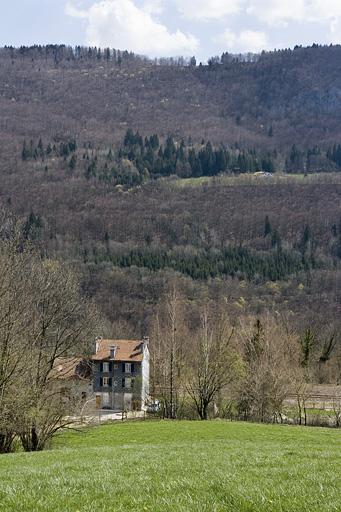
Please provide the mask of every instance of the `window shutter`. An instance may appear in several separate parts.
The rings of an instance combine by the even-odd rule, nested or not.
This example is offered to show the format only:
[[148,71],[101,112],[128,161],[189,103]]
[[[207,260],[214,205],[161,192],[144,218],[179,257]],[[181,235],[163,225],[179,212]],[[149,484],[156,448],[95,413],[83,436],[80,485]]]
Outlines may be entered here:
[[112,378],[109,378],[109,387],[112,387]]
[[122,363],[122,372],[125,373],[125,363]]
[[109,364],[109,372],[112,373],[112,370],[113,364],[111,361]]
[[103,387],[103,379],[101,376],[100,381],[100,387]]
[[123,378],[122,381],[122,388],[125,388],[125,378]]
[[134,363],[132,363],[131,366],[131,373],[134,373],[135,369],[134,371]]
[[103,364],[101,361],[100,366],[100,372],[103,372]]

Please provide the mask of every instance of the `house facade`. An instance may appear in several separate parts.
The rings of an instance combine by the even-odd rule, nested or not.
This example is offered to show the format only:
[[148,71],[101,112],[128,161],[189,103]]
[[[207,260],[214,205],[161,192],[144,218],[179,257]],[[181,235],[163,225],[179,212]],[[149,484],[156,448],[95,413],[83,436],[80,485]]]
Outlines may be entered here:
[[96,341],[95,353],[92,357],[93,379],[93,390],[96,396],[96,403],[98,408],[111,409],[119,411],[144,410],[149,394],[149,341],[147,337],[140,340],[112,340],[97,338]]

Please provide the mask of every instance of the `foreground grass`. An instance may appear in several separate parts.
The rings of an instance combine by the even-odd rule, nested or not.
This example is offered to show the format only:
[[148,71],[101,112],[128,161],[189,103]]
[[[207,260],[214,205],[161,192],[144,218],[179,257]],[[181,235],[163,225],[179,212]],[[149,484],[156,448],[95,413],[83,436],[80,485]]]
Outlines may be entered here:
[[341,433],[336,430],[221,422],[176,422],[149,421],[107,425],[80,432],[66,433],[57,437],[51,450],[34,454],[22,453],[0,456],[0,511],[51,512],[164,511],[170,512],[269,511],[310,511],[341,511],[340,477],[341,471]]

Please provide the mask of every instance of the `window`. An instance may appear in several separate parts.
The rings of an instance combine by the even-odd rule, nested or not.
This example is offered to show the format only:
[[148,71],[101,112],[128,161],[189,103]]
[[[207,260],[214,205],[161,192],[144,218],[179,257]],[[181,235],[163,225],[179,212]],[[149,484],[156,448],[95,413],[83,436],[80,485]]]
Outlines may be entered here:
[[103,365],[103,372],[107,373],[108,371],[109,373],[109,362],[104,362]]
[[131,389],[132,385],[132,379],[130,378],[125,378],[124,381],[125,381],[124,385],[125,383],[124,387],[128,389]]
[[103,393],[102,396],[102,407],[104,408],[108,408],[110,405],[110,398],[109,393]]
[[131,373],[132,369],[131,367],[132,367],[131,363],[125,363],[125,373]]
[[103,387],[108,387],[109,385],[109,378],[107,377],[103,377],[102,384],[103,382]]

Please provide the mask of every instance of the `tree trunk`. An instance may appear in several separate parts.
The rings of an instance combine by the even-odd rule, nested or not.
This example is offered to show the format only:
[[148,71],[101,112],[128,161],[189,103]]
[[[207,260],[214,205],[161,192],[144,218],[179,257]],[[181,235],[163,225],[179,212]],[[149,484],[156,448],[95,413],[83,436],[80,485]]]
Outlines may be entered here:
[[33,426],[31,430],[31,439],[32,451],[37,451],[38,449],[39,444],[39,440],[35,427]]
[[24,433],[20,435],[20,437],[23,447],[26,452],[32,452],[39,451],[43,450],[44,446],[45,443],[40,440],[35,426],[33,425],[32,427],[25,432]]
[[304,425],[307,426],[307,412],[305,400],[303,402],[304,418]]
[[299,416],[299,425],[303,424],[302,423],[302,410],[301,405],[300,398],[298,395],[297,400],[297,401]]
[[201,402],[197,407],[198,413],[201,420],[207,420],[208,418],[208,406],[209,404],[205,402]]
[[5,432],[7,433],[0,433],[0,453],[9,453],[12,451],[12,447],[15,436],[14,433],[10,432]]

